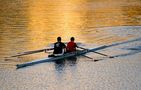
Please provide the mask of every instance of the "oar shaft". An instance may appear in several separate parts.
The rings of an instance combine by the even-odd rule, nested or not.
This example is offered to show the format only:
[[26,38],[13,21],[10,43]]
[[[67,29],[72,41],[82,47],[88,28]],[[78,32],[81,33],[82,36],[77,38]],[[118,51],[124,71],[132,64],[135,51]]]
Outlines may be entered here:
[[17,55],[9,56],[12,57],[16,57],[26,55],[37,53],[39,53],[45,51],[53,50],[53,48],[50,48],[46,49],[42,49],[38,50],[28,51],[20,53],[18,53]]
[[85,55],[81,55],[85,57],[93,60],[93,58]]
[[87,49],[79,46],[78,47],[78,48],[86,50]]
[[28,53],[29,54],[41,52],[46,51],[53,50],[53,48],[48,48],[50,49],[42,49],[38,50],[28,51],[20,53],[20,54],[24,53],[22,54]]
[[108,56],[108,55],[101,53],[94,51],[93,52],[104,56]]
[[46,49],[42,49],[40,50],[28,51],[20,53],[18,54],[30,54],[35,53],[42,52]]
[[[111,57],[109,58],[113,57],[99,52],[94,51],[90,51],[104,56]],[[78,48],[86,50],[84,49],[88,50],[87,49],[82,47],[78,47]]]

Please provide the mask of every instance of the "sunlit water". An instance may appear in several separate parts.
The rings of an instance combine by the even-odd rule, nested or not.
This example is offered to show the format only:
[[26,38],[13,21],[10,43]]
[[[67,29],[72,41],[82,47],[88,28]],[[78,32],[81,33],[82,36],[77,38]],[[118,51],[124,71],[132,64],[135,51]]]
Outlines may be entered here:
[[[0,0],[0,66],[0,90],[137,90],[141,89],[141,60],[140,62],[141,54],[141,9],[140,0],[107,0],[109,1],[101,0],[73,0],[71,1],[57,0],[5,0]],[[48,53],[42,53],[25,56],[19,58],[15,58],[5,59],[5,57],[11,56],[17,54],[15,53],[31,50],[41,49],[46,47],[50,47],[50,44],[55,42],[57,36],[61,36],[63,42],[68,42],[71,36],[73,36],[76,38],[76,42],[81,42],[80,46],[91,48],[102,45],[109,45],[109,47],[99,51],[110,55],[118,57],[116,58],[108,59],[103,56],[92,53],[87,54],[87,55],[96,59],[100,59],[102,61],[94,62],[89,59],[85,57],[81,56],[71,59],[67,59],[57,62],[50,62],[36,65],[20,69],[16,69],[16,64],[24,62],[42,58],[47,57]]]

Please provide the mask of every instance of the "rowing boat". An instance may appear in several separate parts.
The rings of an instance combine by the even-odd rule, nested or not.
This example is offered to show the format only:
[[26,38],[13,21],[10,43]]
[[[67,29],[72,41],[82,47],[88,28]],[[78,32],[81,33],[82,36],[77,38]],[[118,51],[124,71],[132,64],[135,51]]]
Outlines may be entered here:
[[86,49],[74,52],[63,54],[62,56],[52,57],[48,57],[36,60],[34,60],[30,62],[23,63],[19,64],[16,65],[18,69],[19,68],[20,68],[33,65],[46,62],[55,61],[62,59],[71,57],[76,56],[82,55],[87,53],[90,52],[96,51],[102,49],[106,48],[108,46],[103,45],[105,46],[96,47],[98,48]]

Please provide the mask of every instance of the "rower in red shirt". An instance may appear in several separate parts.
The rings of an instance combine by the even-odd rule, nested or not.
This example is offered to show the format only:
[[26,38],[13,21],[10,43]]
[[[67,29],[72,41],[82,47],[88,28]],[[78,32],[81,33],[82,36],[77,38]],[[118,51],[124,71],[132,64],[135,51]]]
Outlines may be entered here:
[[74,37],[71,37],[70,42],[68,42],[66,49],[67,52],[72,52],[76,51],[76,47],[78,47],[76,43],[73,41],[75,40]]

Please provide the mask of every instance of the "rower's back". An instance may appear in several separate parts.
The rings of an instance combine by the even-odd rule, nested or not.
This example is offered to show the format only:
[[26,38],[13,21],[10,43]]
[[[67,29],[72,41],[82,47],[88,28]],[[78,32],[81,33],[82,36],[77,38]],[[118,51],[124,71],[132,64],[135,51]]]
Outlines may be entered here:
[[59,37],[58,36],[57,41],[58,42],[54,43],[54,50],[53,54],[63,54],[63,49],[66,47],[64,43],[61,42],[61,37]]
[[74,37],[71,37],[70,42],[68,42],[66,50],[68,51],[66,52],[72,52],[76,51],[76,47],[78,47],[76,43],[73,41],[75,40]]

